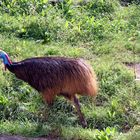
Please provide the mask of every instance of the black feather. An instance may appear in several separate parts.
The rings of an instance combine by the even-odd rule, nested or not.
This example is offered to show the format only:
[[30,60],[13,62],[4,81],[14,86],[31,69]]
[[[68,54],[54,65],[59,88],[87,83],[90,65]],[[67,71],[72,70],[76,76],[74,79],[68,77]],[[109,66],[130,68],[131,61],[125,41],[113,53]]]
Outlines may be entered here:
[[[20,79],[21,79],[28,83],[37,90],[39,91],[43,91],[47,88],[61,87],[62,83],[62,81],[64,81],[66,77],[66,75],[69,76],[70,80],[73,77],[74,73],[77,69],[74,67],[76,67],[78,63],[76,60],[72,59],[68,59],[61,57],[42,57],[40,58],[33,58],[24,60],[20,62],[14,62],[12,65],[8,66],[7,64],[7,68],[13,73]],[[72,67],[73,69],[73,70],[71,69]]]

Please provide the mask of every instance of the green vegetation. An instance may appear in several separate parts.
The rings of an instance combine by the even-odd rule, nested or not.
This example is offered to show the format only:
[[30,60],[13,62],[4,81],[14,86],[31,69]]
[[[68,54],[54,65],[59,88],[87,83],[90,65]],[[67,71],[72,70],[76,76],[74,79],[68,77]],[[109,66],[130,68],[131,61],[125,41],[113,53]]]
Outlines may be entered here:
[[[19,61],[23,59],[35,56],[53,56],[80,57],[85,59],[91,63],[97,75],[99,84],[99,93],[94,103],[90,97],[79,97],[83,112],[88,123],[88,129],[83,129],[79,124],[78,119],[72,106],[71,103],[60,97],[57,97],[52,107],[51,108],[47,108],[39,94],[27,84],[19,80],[11,73],[2,69],[3,66],[1,62],[0,77],[0,133],[5,134],[15,134],[30,137],[47,136],[58,137],[69,140],[71,139],[76,140],[80,139],[85,140],[139,140],[140,138],[140,83],[135,81],[133,71],[127,68],[124,64],[124,62],[134,62],[134,52],[135,54],[135,61],[140,63],[140,6],[137,0],[132,2],[126,7],[121,5],[119,0],[89,0],[87,3],[81,0],[77,1],[70,0],[66,0],[53,6],[46,0],[14,0],[10,1],[0,1],[0,48],[8,53],[13,61]],[[46,108],[48,109],[47,114],[43,113]]]

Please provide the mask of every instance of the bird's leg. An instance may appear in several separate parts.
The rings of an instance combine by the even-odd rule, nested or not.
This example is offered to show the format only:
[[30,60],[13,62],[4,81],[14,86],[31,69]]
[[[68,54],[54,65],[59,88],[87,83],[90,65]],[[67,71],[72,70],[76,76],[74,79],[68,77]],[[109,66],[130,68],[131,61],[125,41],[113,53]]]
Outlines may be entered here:
[[47,120],[48,116],[48,106],[49,108],[52,104],[54,99],[54,94],[53,94],[50,92],[45,92],[43,94],[42,93],[43,99],[45,103],[45,108],[43,112],[43,116],[45,121]]
[[42,118],[43,122],[46,121],[47,121],[48,117],[48,110],[49,112],[48,108],[48,105],[45,101],[45,106],[42,112]]
[[87,123],[82,112],[81,113],[80,104],[78,98],[74,95],[73,97],[73,101],[76,108],[77,112],[79,116],[80,122],[83,128],[87,127]]
[[54,98],[54,94],[52,93],[46,93],[46,92],[42,94],[44,101],[49,105],[47,106],[51,106],[53,102]]
[[66,98],[67,99],[68,99],[73,102],[76,110],[77,110],[77,114],[79,115],[80,122],[83,128],[87,127],[87,123],[85,119],[84,120],[84,115],[82,113],[80,108],[80,104],[79,101],[75,95],[73,97],[71,94],[65,93],[60,93],[60,95]]

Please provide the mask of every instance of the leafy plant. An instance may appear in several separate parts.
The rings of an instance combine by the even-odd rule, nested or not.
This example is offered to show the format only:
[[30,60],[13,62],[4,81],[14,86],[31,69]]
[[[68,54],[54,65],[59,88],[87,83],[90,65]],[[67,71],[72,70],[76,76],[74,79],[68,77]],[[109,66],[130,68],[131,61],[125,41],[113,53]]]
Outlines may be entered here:
[[113,140],[113,136],[115,135],[116,131],[116,129],[115,128],[111,128],[107,127],[107,128],[103,130],[105,131],[99,131],[97,130],[96,138],[94,139],[99,140]]

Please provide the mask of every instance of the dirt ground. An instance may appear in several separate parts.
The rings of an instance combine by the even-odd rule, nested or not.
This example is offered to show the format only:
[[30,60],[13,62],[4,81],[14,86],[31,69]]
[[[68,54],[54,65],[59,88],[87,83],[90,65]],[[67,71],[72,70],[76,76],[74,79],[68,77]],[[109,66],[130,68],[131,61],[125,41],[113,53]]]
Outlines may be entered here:
[[135,78],[136,80],[140,80],[140,63],[135,63],[137,64],[131,63],[126,63],[126,66],[134,71],[135,70],[136,77]]
[[62,140],[59,138],[53,138],[48,136],[48,137],[32,138],[28,138],[20,136],[4,135],[0,135],[0,140]]

